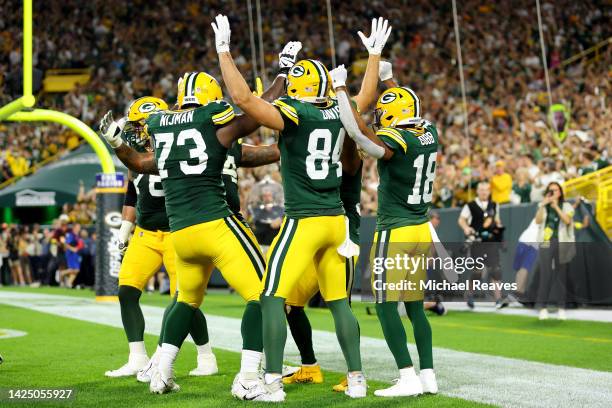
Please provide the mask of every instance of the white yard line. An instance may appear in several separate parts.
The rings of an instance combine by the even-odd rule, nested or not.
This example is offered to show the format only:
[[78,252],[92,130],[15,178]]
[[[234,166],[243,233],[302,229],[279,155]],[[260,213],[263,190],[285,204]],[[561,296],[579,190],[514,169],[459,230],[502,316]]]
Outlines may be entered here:
[[[612,373],[474,353],[455,351],[442,348],[434,348],[434,359],[441,394],[507,407],[574,407],[578,406],[607,407],[612,406]],[[52,295],[1,291],[0,303],[26,308],[37,311],[120,328],[122,327],[118,304],[97,303],[91,299]],[[385,381],[393,379],[397,372],[393,359],[383,340],[363,336],[361,340],[364,368],[369,378]],[[215,347],[231,351],[240,352],[240,319],[207,315],[211,344]],[[313,341],[319,362],[326,369],[342,372],[346,369],[334,332],[314,330]],[[163,308],[143,305],[146,322],[146,332],[155,335],[159,332]],[[289,336],[285,357],[289,361],[299,363],[297,348]],[[411,346],[409,351],[416,361],[416,349]],[[101,367],[101,372],[109,367]]]

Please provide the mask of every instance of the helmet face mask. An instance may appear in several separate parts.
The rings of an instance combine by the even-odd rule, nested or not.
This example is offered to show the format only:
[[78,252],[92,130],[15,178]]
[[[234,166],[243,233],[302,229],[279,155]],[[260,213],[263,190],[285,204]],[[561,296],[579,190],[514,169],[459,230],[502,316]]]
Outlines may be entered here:
[[146,96],[135,100],[128,106],[126,117],[128,118],[122,133],[127,144],[138,151],[142,152],[151,150],[150,138],[145,128],[145,121],[151,114],[155,112],[167,110],[169,106],[162,99],[150,96]]
[[211,102],[223,99],[222,89],[214,77],[204,72],[187,72],[179,79],[177,87],[177,103],[179,110],[189,106],[197,106],[206,105]]
[[313,103],[326,103],[329,99],[329,92],[331,88],[331,81],[328,70],[321,62],[314,60],[300,60],[292,67],[287,76],[286,87],[287,96],[306,102]]

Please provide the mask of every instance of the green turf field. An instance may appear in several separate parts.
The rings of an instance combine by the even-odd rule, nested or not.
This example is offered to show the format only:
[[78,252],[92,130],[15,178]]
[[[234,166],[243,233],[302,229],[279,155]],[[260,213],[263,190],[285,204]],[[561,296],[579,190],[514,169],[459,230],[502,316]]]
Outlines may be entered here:
[[[194,378],[185,375],[193,366],[195,359],[194,346],[184,347],[177,362],[177,382],[183,387],[179,393],[160,396],[149,394],[148,387],[131,379],[107,379],[103,374],[105,370],[118,367],[126,360],[126,346],[124,334],[120,329],[0,304],[0,329],[12,329],[28,332],[22,337],[0,339],[0,353],[6,361],[0,367],[0,389],[15,388],[74,388],[76,395],[73,401],[54,404],[58,406],[135,407],[143,406],[192,407],[247,406],[245,402],[236,401],[231,398],[229,388],[239,365],[239,354],[216,349],[220,372],[218,376]],[[453,350],[474,352],[486,355],[503,356],[538,362],[612,372],[612,332],[610,324],[573,321],[560,322],[556,321],[539,322],[535,318],[519,316],[502,316],[484,313],[455,312],[443,317],[430,316],[434,338],[434,346]],[[326,372],[326,382],[321,385],[287,385],[287,406],[405,406],[406,400],[383,400],[371,396],[364,400],[353,401],[331,391],[331,387],[342,374]],[[237,296],[214,292],[207,296],[203,308],[206,315],[238,317],[242,314],[243,303]],[[475,402],[442,395],[420,397],[409,401],[409,406],[478,406]],[[382,336],[376,317],[366,314],[366,305],[355,302],[354,309],[360,322],[362,335],[377,338]],[[314,329],[333,331],[333,322],[327,310],[311,308],[308,312]],[[10,288],[11,291],[47,293],[93,298],[92,292],[56,289],[22,289]],[[164,307],[169,299],[156,294],[144,294],[142,304]],[[156,337],[146,334],[147,350],[153,351]],[[370,390],[385,385],[381,382],[369,381]],[[408,324],[408,338],[411,339],[411,330]],[[42,405],[38,402],[29,405]]]

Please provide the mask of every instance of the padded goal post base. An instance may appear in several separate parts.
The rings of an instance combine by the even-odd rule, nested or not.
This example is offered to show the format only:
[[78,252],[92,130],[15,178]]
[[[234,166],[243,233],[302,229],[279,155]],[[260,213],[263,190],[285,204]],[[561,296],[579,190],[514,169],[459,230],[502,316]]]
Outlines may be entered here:
[[122,257],[118,247],[118,236],[122,218],[121,214],[126,187],[125,178],[122,172],[111,174],[98,174],[96,182],[96,231],[97,239],[95,267],[95,292],[97,301],[118,301],[118,278]]

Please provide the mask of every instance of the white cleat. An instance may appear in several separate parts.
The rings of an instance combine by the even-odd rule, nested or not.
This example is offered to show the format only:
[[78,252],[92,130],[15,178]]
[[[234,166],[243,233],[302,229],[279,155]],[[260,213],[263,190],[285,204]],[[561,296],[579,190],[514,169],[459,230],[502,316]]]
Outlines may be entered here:
[[213,375],[218,373],[218,369],[216,357],[212,352],[209,354],[197,355],[197,367],[189,372],[189,376],[208,376]]
[[437,394],[438,390],[438,387],[435,374],[433,369],[422,369],[419,375],[423,390],[423,393],[433,394]]
[[146,366],[149,362],[148,356],[144,355],[130,355],[129,359],[127,363],[121,367],[115,370],[110,370],[105,372],[105,376],[114,378],[123,377],[133,376],[137,374],[139,370]]
[[549,318],[549,314],[547,309],[545,308],[543,309],[541,309],[539,313],[539,320],[547,320]]
[[366,397],[367,391],[367,385],[365,377],[362,373],[358,373],[360,374],[347,375],[347,388],[344,394],[352,398],[362,398]]
[[414,371],[411,375],[407,375],[394,380],[395,384],[389,388],[377,390],[373,393],[377,396],[382,397],[402,397],[415,396],[423,394],[423,388],[421,381]]
[[558,311],[558,317],[557,315],[558,320],[567,320],[566,312],[565,309],[561,308],[559,308]]
[[136,375],[137,381],[141,382],[142,383],[150,383],[151,379],[151,375],[153,370],[153,368],[157,366],[157,361],[152,358],[147,365],[138,371]]
[[236,374],[232,384],[231,390],[231,394],[237,399],[244,400],[247,395],[253,394],[257,394],[257,392],[261,392],[263,386],[263,382],[262,378],[259,373],[253,372],[255,373],[240,373]]
[[280,378],[269,384],[265,384],[262,380],[259,386],[258,385],[252,388],[249,393],[244,396],[244,400],[262,402],[284,402],[286,395],[283,388],[282,378]]
[[151,377],[149,387],[151,393],[159,394],[163,394],[175,391],[179,391],[180,387],[175,382],[172,374],[168,375],[163,373],[157,366],[153,366],[151,372]]

